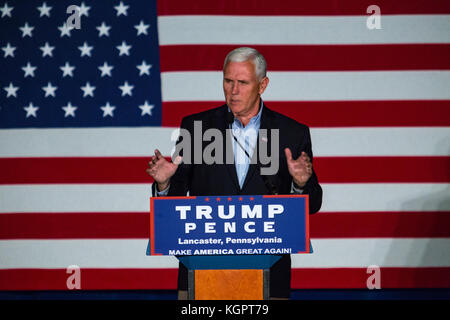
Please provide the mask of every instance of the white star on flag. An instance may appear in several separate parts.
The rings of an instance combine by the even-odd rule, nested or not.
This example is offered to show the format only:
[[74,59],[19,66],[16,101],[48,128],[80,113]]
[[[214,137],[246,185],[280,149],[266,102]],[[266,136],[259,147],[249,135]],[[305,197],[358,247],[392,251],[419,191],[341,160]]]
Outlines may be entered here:
[[88,17],[89,16],[89,12],[88,12],[90,9],[90,7],[86,6],[83,1],[80,6],[78,6],[79,15],[80,17],[84,15],[84,16]]
[[19,90],[19,87],[15,87],[12,83],[11,81],[8,87],[4,87],[4,90],[7,91],[7,98],[11,96],[17,97],[17,90]]
[[60,32],[60,37],[62,37],[66,35],[69,37],[71,37],[71,33],[70,32],[75,28],[71,27],[68,27],[66,23],[65,23],[60,27],[57,28],[59,29],[61,33]]
[[40,12],[40,17],[44,16],[44,15],[48,17],[50,17],[50,10],[53,8],[48,6],[47,7],[46,2],[45,2],[40,6],[42,7],[37,7],[37,11],[38,9]]
[[93,86],[92,87],[88,81],[84,87],[82,85],[81,89],[83,92],[83,97],[89,96],[94,97],[94,95],[93,91],[94,91],[96,87]]
[[119,16],[123,14],[123,15],[127,16],[127,11],[129,7],[129,6],[123,4],[122,0],[119,5],[114,7],[114,8],[117,12],[117,16]]
[[76,106],[72,106],[71,102],[67,102],[69,103],[67,105],[62,107],[62,108],[65,112],[64,118],[70,116],[75,117],[75,112],[77,108]]
[[26,21],[24,26],[19,28],[22,32],[22,38],[26,36],[32,37],[32,32],[34,28],[34,27],[28,25],[28,21],[27,23]]
[[103,21],[101,25],[96,27],[96,28],[99,32],[99,34],[98,36],[100,37],[104,35],[107,36],[109,36],[109,31],[111,28],[111,27],[106,25]]
[[46,87],[42,87],[42,91],[43,89],[45,92],[45,97],[46,97],[50,96],[55,97],[55,92],[57,88],[56,86],[51,86],[53,85],[49,82]]
[[127,45],[125,41],[123,41],[121,45],[116,47],[120,52],[119,51],[119,56],[125,55],[129,56],[129,51],[132,47],[131,45]]
[[16,49],[16,47],[12,47],[9,42],[8,42],[6,46],[4,47],[2,47],[2,49],[4,52],[4,58],[8,57],[9,56],[14,57],[14,52]]
[[143,116],[147,114],[150,116],[152,115],[151,110],[153,109],[154,105],[149,105],[147,99],[142,106],[141,104],[139,107],[142,111],[141,112],[141,116]]
[[150,71],[149,71],[152,66],[153,65],[147,65],[145,61],[142,61],[141,65],[137,65],[137,67],[139,70],[140,71],[139,74],[141,76],[145,74],[148,75],[150,75]]
[[79,46],[78,48],[81,52],[81,57],[85,56],[86,55],[90,57],[91,57],[91,50],[95,47],[87,45],[87,42],[84,42],[83,46]]
[[132,92],[131,92],[134,87],[133,85],[129,85],[127,81],[125,81],[124,85],[120,86],[119,87],[122,92],[122,96],[123,96],[127,95],[132,96]]
[[73,66],[69,66],[71,65],[67,62],[66,61],[65,65],[60,67],[60,68],[63,72],[63,77],[67,76],[73,77],[73,70],[76,68]]
[[44,46],[40,47],[40,50],[43,52],[42,57],[44,57],[48,55],[51,57],[53,57],[53,53],[51,52],[56,48],[51,46],[50,46],[47,41]]
[[101,77],[107,76],[106,75],[111,77],[111,71],[114,67],[107,64],[107,62],[104,62],[103,66],[99,66],[98,68],[101,72]]
[[24,109],[26,112],[26,118],[31,117],[29,116],[37,117],[36,111],[40,108],[36,106],[33,106],[33,104],[31,101],[30,104],[28,106],[24,107]]
[[116,107],[115,106],[111,106],[109,102],[107,102],[105,106],[101,106],[100,108],[103,112],[103,117],[109,116],[114,117],[113,112]]
[[0,10],[2,13],[1,18],[3,18],[5,16],[11,17],[11,11],[15,8],[13,7],[9,7],[7,3],[6,2],[2,8],[0,8]]
[[138,36],[142,34],[148,35],[147,31],[148,27],[149,29],[149,25],[145,25],[143,21],[141,20],[139,25],[137,25],[133,26],[137,29],[137,36]]
[[25,72],[24,77],[26,78],[28,76],[34,77],[34,73],[37,68],[38,67],[32,66],[31,65],[29,61],[26,66],[22,67],[22,70]]

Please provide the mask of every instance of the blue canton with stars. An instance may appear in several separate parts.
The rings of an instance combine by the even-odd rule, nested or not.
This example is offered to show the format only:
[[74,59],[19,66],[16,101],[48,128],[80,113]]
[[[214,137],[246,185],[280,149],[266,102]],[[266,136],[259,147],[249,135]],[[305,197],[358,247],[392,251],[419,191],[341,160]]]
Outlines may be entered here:
[[[22,128],[140,126],[161,126],[161,90],[156,11],[156,1],[122,1],[100,0],[83,2],[54,0],[38,1],[30,0],[0,1],[0,128]],[[79,15],[80,29],[71,26]],[[78,10],[67,13],[69,5],[76,5]]]

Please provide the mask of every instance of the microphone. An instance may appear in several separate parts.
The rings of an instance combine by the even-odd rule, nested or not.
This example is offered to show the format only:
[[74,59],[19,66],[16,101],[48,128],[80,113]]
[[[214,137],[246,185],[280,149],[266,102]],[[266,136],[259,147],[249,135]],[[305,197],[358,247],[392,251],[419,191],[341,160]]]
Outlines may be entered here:
[[[277,195],[278,193],[277,187],[273,183],[270,178],[265,175],[260,175],[266,187],[272,195]],[[231,132],[232,136],[239,146],[244,152],[250,161],[251,161],[251,157],[247,151],[241,144],[231,130]],[[226,118],[227,123],[231,129],[231,125],[233,124],[234,120],[234,116],[232,112],[228,111]],[[257,162],[257,170],[258,168],[261,172],[261,166],[259,162]]]
[[231,125],[234,121],[234,116],[232,112],[230,111],[229,110],[226,116],[227,124]]

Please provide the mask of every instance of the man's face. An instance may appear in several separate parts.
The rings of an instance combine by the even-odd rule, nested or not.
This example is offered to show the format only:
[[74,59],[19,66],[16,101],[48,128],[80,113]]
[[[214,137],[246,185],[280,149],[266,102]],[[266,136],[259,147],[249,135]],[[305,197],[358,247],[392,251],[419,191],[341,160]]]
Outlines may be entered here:
[[229,107],[235,116],[247,116],[258,110],[259,104],[258,106],[259,97],[264,91],[268,83],[268,78],[264,77],[260,82],[255,73],[255,65],[250,61],[243,62],[229,62],[224,69],[223,86],[226,102]]

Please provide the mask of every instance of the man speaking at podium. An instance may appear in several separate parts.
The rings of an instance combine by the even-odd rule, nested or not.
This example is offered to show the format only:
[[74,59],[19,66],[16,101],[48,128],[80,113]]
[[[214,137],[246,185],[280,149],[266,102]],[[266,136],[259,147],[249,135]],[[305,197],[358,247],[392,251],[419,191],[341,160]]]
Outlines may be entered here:
[[[319,212],[322,201],[322,191],[312,165],[312,148],[309,127],[279,113],[270,110],[262,101],[261,96],[269,84],[269,79],[266,75],[267,67],[265,58],[254,48],[241,47],[230,52],[225,58],[223,70],[223,88],[226,104],[214,109],[184,117],[181,123],[181,129],[190,134],[195,139],[194,135],[199,133],[198,124],[202,124],[200,134],[209,129],[216,129],[223,133],[224,143],[227,139],[233,148],[223,148],[223,157],[235,161],[208,164],[202,159],[198,162],[185,159],[186,153],[182,153],[171,162],[167,161],[157,149],[149,162],[148,174],[154,178],[153,196],[186,196],[229,195],[293,194],[309,194],[309,213]],[[290,298],[291,264],[290,255],[285,255],[270,269],[270,298]],[[267,161],[262,161],[255,150],[264,142],[268,146],[277,146],[270,151],[270,159],[276,164],[274,172],[264,171]],[[178,282],[179,293],[187,291],[187,269],[180,263]],[[260,134],[253,135],[247,133],[252,132],[261,133],[261,129],[274,130],[278,134],[260,138]],[[189,153],[195,157],[202,153],[206,145],[204,140],[199,150],[192,147]],[[279,140],[272,144],[274,138]]]

